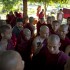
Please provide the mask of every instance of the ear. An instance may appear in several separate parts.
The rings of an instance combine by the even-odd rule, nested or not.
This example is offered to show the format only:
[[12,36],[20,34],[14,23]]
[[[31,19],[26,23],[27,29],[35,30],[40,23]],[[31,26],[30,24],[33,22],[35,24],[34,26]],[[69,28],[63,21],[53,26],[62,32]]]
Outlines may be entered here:
[[4,37],[4,35],[5,34],[1,33],[1,36]]
[[59,48],[61,45],[61,43],[59,43]]

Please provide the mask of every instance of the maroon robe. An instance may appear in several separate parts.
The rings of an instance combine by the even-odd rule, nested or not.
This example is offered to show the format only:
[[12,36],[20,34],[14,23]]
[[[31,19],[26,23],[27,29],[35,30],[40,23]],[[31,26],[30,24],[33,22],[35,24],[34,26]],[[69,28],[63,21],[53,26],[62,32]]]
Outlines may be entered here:
[[45,23],[41,24],[39,21],[37,24],[37,35],[39,35],[40,27],[44,25],[48,25]]
[[66,37],[63,41],[61,38],[61,45],[60,50],[64,51],[64,53],[66,48],[69,44],[70,46],[70,39]]
[[21,55],[24,61],[28,61],[30,59],[31,47],[32,43],[32,39],[28,40],[26,39],[23,33],[23,31],[21,31],[19,36],[18,36],[16,49]]
[[67,35],[67,36],[70,40],[70,29]]
[[32,66],[33,70],[39,69],[40,70],[52,70],[50,69],[55,70],[63,70],[65,64],[67,60],[68,58],[69,60],[69,56],[68,56],[63,52],[62,51],[57,54],[51,54],[48,49],[47,47],[43,47],[37,55],[33,56],[32,62]]

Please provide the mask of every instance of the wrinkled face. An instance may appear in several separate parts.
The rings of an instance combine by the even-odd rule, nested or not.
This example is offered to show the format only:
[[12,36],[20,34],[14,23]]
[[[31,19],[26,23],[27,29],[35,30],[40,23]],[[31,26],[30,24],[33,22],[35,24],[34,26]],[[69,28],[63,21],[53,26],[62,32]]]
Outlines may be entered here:
[[48,42],[48,49],[52,54],[56,54],[59,49],[60,45],[60,42],[56,41],[53,42],[49,41]]
[[17,22],[17,26],[19,29],[23,28],[23,23],[21,22]]
[[55,25],[53,22],[52,27],[52,28],[55,32],[56,31],[59,29],[60,25],[59,23],[55,23]]
[[25,38],[28,40],[30,40],[31,36],[31,32],[27,32],[25,35]]
[[49,34],[49,29],[48,28],[43,31],[40,31],[40,36],[43,38],[48,38]]
[[12,35],[12,30],[10,29],[8,30],[6,30],[4,34],[4,38],[9,39],[11,39]]
[[68,33],[68,29],[66,28],[62,28],[64,29],[60,28],[58,32],[60,37],[63,38],[65,38],[67,33]]

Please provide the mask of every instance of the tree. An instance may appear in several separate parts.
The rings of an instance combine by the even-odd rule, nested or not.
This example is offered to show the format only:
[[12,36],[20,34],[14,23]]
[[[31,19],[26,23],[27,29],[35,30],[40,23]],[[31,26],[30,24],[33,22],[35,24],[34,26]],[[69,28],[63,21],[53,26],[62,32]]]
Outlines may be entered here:
[[7,11],[7,12],[11,11],[11,9],[21,0],[0,0],[0,1],[3,5],[3,9]]

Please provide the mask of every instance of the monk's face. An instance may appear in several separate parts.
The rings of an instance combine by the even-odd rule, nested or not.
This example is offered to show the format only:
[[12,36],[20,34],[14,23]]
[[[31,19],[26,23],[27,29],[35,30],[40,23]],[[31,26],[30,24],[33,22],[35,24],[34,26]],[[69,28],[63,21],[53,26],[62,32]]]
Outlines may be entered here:
[[43,38],[48,38],[49,34],[49,29],[45,29],[44,31],[40,31],[40,36]]
[[68,18],[67,23],[70,27],[70,19],[69,20]]
[[25,35],[26,40],[30,40],[31,36],[31,32],[27,32]]
[[67,33],[68,33],[68,28],[60,28],[58,31],[60,37],[64,39],[65,38]]
[[52,24],[52,18],[48,18],[50,19],[47,19],[47,24]]
[[4,34],[5,35],[3,35],[5,39],[11,39],[12,35],[12,30],[11,29],[7,29]]
[[59,43],[57,40],[53,42],[52,41],[48,41],[48,49],[52,54],[56,54],[59,49],[60,45],[60,41]]
[[17,22],[17,27],[20,29],[24,28],[23,27],[23,23],[21,22]]
[[57,31],[59,29],[60,25],[59,23],[53,23],[52,25],[52,29],[55,31]]

